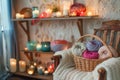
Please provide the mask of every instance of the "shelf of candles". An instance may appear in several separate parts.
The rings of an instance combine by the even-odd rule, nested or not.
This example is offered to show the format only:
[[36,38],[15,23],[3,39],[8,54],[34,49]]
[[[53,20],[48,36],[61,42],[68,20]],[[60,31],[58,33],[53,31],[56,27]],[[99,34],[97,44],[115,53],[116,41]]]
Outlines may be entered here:
[[32,78],[36,79],[49,80],[53,80],[53,78],[52,74],[45,75],[41,75],[37,73],[35,73],[32,75],[29,74],[25,72],[15,72],[11,74],[18,76],[22,76]]
[[15,18],[17,19],[12,19],[12,21],[25,21],[38,20],[44,21],[45,20],[69,20],[74,19],[72,20],[77,19],[85,19],[98,18],[98,15],[94,15],[90,16],[74,16],[70,17],[72,16],[60,17],[55,17],[41,18],[21,18],[19,19]]

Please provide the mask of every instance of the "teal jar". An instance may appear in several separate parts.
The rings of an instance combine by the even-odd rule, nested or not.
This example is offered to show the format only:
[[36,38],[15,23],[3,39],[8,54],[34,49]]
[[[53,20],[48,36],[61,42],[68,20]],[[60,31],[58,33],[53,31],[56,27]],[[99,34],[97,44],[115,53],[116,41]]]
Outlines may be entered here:
[[27,41],[27,46],[28,50],[30,50],[31,51],[36,49],[36,42],[34,41],[29,41],[28,43]]
[[39,16],[39,11],[38,7],[32,7],[32,17],[34,18],[38,18]]
[[50,46],[50,42],[48,41],[46,42],[41,42],[42,47],[42,51],[45,52],[50,52],[51,51]]

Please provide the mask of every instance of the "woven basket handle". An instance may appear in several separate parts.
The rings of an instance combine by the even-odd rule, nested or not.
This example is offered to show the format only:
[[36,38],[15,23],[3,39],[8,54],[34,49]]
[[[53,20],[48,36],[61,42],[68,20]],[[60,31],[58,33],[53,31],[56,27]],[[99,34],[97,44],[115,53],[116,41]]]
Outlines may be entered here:
[[91,37],[96,39],[100,41],[101,43],[102,41],[102,43],[108,50],[110,54],[108,55],[111,57],[112,57],[112,53],[110,49],[104,41],[99,37],[95,35],[91,34],[87,34],[85,35],[80,37],[78,41],[82,41],[83,39],[83,38],[87,37]]

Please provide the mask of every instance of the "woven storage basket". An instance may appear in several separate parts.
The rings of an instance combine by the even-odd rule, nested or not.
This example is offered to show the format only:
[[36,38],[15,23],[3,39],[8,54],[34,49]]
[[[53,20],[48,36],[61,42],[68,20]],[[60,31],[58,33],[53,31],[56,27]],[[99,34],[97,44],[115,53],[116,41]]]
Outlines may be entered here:
[[[76,69],[78,69],[82,71],[89,71],[87,72],[94,70],[95,67],[100,63],[109,58],[101,59],[87,59],[79,56],[73,55],[74,60]],[[106,43],[102,41],[99,37],[91,34],[86,34],[88,35],[81,36],[79,40],[77,41],[82,41],[83,39],[83,38],[87,37],[91,37],[96,39],[100,41],[100,43],[101,41],[103,45],[106,46],[106,47],[109,51],[110,55],[109,53],[110,58],[109,56],[110,59],[112,56],[112,54],[109,48],[106,44]]]

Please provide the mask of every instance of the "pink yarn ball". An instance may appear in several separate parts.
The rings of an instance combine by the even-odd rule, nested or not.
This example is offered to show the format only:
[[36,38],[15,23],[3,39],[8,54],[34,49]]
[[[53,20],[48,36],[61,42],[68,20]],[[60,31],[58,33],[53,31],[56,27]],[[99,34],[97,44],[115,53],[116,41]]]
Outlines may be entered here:
[[85,50],[83,53],[83,57],[89,59],[98,59],[99,55],[98,52],[96,52]]

